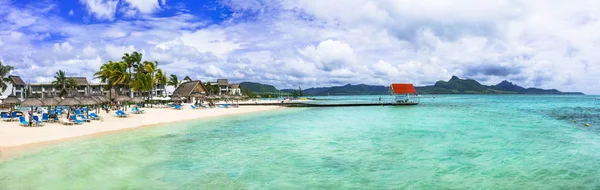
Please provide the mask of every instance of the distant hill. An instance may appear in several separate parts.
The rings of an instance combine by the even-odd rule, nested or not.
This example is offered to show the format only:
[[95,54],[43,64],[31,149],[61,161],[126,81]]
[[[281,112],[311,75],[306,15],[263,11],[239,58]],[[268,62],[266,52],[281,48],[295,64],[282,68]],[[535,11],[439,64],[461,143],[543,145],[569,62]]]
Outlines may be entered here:
[[[562,92],[555,89],[545,90],[547,89],[529,88],[524,88],[507,81],[503,81],[496,85],[489,86],[480,84],[478,81],[470,79],[461,79],[455,76],[454,76],[448,81],[437,81],[434,85],[430,86],[415,87],[419,94],[568,94],[581,95],[584,93],[578,92]],[[304,96],[338,95],[376,95],[389,94],[390,90],[389,86],[366,85],[364,84],[354,85],[348,84],[343,86],[323,87],[303,89]],[[270,85],[265,85],[257,83],[250,83],[246,82],[241,84],[243,87],[245,83],[252,84],[253,89],[260,89],[264,91],[252,91],[255,92],[277,92],[276,88]],[[296,89],[282,89],[281,91],[285,93],[290,93]],[[268,89],[272,91],[267,91]]]
[[259,93],[275,93],[279,91],[274,87],[275,86],[265,84],[250,82],[244,82],[240,83],[240,88],[248,90],[252,92]]
[[483,85],[476,81],[471,79],[461,79],[455,76],[454,76],[448,81],[438,81],[432,86],[416,87],[417,92],[421,94],[584,94],[580,92],[561,92],[555,89],[548,90],[535,88],[524,88],[507,81],[503,81],[497,85],[489,86]]

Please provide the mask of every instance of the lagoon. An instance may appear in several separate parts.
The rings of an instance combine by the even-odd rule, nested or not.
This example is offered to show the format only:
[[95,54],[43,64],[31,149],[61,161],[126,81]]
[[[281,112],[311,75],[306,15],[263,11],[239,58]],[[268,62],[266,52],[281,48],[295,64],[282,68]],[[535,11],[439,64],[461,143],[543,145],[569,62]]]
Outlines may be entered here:
[[[419,106],[383,107],[293,108],[263,113],[232,116],[173,124],[55,144],[10,160],[0,161],[0,189],[430,189],[453,188],[500,189],[592,189],[599,188],[600,148],[600,102],[592,96],[488,95],[441,95],[423,97]],[[321,102],[344,101],[373,101],[380,96],[355,96],[337,97],[317,97]],[[590,123],[592,127],[585,127],[584,123]]]

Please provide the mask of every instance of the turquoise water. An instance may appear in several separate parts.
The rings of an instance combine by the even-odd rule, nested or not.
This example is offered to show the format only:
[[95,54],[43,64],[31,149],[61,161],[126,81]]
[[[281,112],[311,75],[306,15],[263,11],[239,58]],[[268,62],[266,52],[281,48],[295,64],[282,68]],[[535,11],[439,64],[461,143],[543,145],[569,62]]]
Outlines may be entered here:
[[[600,189],[600,101],[591,96],[457,96],[424,97],[420,106],[399,107],[292,108],[273,112],[236,116],[143,129],[89,139],[53,145],[27,155],[0,163],[0,189],[468,189]],[[328,101],[371,100],[378,96],[363,96],[321,100]],[[585,127],[584,123],[590,123],[592,127]]]

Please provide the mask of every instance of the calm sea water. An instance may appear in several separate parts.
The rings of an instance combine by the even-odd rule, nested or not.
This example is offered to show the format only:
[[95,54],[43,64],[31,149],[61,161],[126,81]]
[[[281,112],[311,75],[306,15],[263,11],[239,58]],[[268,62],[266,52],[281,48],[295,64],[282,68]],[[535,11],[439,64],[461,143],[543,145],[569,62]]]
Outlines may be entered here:
[[[600,101],[591,96],[480,96],[458,95],[422,98],[420,106],[402,107],[292,108],[280,111],[229,117],[143,129],[72,142],[54,145],[9,161],[0,162],[0,189],[439,189],[452,188],[467,189],[600,189]],[[321,97],[322,101],[353,101],[357,99],[371,101],[378,96]]]

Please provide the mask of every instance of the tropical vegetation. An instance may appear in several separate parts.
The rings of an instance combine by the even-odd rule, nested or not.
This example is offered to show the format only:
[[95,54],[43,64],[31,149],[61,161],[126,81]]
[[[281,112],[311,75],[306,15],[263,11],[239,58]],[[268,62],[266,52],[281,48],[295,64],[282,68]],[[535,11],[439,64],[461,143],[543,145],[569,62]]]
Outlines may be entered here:
[[[1,61],[0,62],[0,89],[1,87],[0,95],[2,95],[1,93],[7,90],[8,84],[12,83],[12,81],[9,77],[10,72],[14,69],[12,66],[7,65],[3,65]],[[10,93],[11,95],[12,93],[12,89]]]

